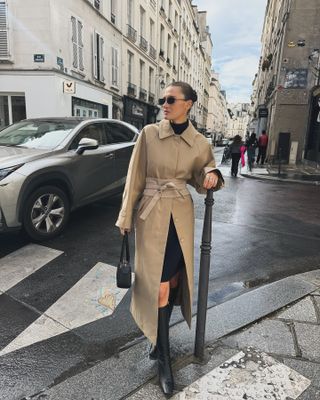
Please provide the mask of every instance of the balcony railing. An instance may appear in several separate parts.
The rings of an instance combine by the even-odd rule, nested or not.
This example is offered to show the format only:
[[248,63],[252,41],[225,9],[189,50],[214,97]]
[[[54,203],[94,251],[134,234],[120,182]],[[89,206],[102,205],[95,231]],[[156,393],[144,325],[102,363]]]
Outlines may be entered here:
[[156,8],[156,1],[154,0],[150,0],[150,3],[153,8]]
[[149,54],[151,58],[156,59],[156,49],[151,45],[149,45]]
[[140,87],[139,94],[139,99],[143,101],[146,101],[147,99],[147,91],[145,89],[141,88]]
[[155,94],[154,94],[150,92],[149,91],[148,101],[149,103],[154,104],[155,102]]
[[137,91],[137,86],[129,82],[128,81],[127,94],[130,96],[134,96],[135,98]]
[[127,36],[132,42],[136,42],[137,38],[137,31],[132,27],[128,24],[127,27]]
[[159,57],[163,59],[164,60],[165,60],[164,55],[164,50],[160,49],[159,53]]
[[140,36],[140,44],[139,44],[141,49],[145,51],[148,51],[148,43],[146,39],[142,36]]

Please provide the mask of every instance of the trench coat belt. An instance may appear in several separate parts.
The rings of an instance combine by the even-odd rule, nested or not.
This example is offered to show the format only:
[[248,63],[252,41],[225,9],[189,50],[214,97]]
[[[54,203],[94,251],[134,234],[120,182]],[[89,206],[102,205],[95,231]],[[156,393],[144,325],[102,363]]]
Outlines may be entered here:
[[190,196],[190,192],[188,190],[186,186],[186,181],[182,180],[174,179],[166,179],[146,178],[146,185],[142,196],[152,197],[150,201],[140,216],[141,220],[145,220],[148,216],[161,197],[170,198],[176,198]]

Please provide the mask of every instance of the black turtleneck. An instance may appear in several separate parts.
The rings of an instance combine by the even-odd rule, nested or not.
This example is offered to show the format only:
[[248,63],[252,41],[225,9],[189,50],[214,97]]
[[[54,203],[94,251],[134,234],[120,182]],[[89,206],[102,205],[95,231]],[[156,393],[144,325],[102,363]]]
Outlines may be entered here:
[[179,135],[183,133],[187,128],[189,124],[189,120],[186,120],[185,122],[177,124],[170,121],[171,126],[174,132],[174,133]]

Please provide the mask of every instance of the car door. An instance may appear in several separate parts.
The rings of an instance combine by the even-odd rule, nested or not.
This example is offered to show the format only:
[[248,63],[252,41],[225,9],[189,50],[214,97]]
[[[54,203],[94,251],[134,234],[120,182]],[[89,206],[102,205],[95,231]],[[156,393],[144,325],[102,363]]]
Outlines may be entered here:
[[90,202],[99,197],[103,197],[112,191],[114,184],[115,177],[114,168],[114,151],[107,143],[105,131],[103,123],[92,123],[86,126],[79,132],[71,143],[70,150],[76,150],[81,139],[86,138],[94,139],[98,141],[99,147],[94,150],[87,150],[81,155],[74,153],[73,168],[73,182],[75,203],[79,205]]
[[136,132],[120,122],[118,123],[115,121],[106,121],[105,124],[105,129],[106,133],[107,141],[112,147],[114,152],[115,158],[115,181],[124,185],[127,174],[129,164],[134,145],[133,140],[136,134]]

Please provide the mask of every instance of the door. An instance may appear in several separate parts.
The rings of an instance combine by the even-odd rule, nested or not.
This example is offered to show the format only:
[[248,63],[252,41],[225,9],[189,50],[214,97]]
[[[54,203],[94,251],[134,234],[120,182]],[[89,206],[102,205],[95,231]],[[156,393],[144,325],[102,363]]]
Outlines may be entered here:
[[280,132],[279,135],[278,144],[277,159],[283,161],[281,162],[287,163],[289,162],[290,150],[290,132]]
[[113,150],[107,143],[104,127],[102,123],[93,123],[83,128],[77,135],[70,146],[70,150],[75,151],[79,143],[82,138],[89,138],[97,140],[99,144],[98,148],[94,150],[86,150],[83,154],[79,155],[75,153],[73,156],[72,170],[72,175],[74,190],[75,201],[78,205],[90,202],[97,198],[103,197],[111,193],[114,187],[115,174],[114,171],[114,159],[115,155]]

